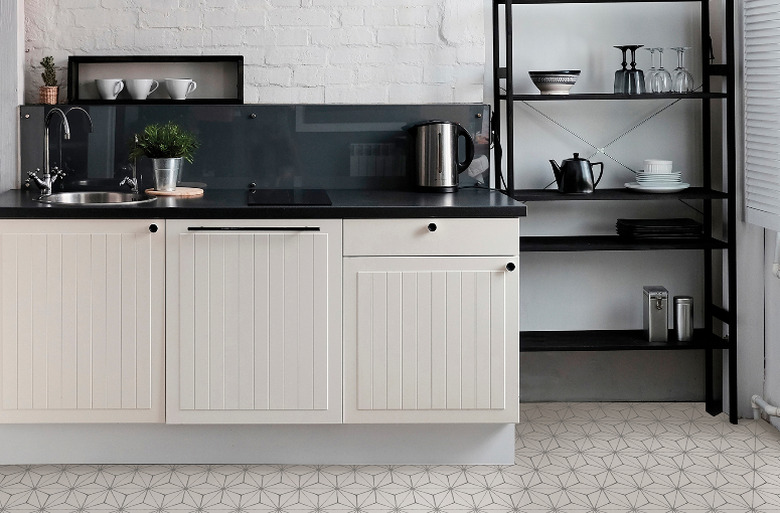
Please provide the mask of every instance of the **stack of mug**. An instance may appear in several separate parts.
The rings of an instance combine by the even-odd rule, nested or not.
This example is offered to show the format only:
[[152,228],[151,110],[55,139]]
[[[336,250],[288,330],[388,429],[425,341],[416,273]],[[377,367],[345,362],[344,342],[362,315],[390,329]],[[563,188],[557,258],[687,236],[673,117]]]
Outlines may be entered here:
[[[96,86],[101,99],[106,100],[115,100],[125,87],[133,100],[144,100],[159,87],[159,83],[156,79],[146,78],[123,79],[115,78],[103,78],[95,80]],[[176,100],[184,100],[189,94],[195,90],[197,86],[196,82],[189,78],[167,78],[163,81],[171,99]]]

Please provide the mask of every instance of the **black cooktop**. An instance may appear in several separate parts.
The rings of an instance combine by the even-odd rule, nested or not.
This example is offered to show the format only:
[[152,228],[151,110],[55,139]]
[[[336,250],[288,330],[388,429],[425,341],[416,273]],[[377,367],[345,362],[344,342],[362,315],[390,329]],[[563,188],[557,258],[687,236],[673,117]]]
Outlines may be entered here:
[[247,196],[247,204],[250,206],[268,206],[299,205],[319,205],[330,206],[332,203],[326,191],[321,189],[249,189]]

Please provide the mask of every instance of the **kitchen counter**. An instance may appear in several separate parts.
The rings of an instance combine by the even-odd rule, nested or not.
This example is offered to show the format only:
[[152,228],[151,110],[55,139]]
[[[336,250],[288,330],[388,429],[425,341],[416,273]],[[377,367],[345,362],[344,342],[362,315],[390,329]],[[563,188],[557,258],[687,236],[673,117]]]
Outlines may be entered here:
[[247,206],[247,189],[224,190],[207,189],[202,197],[181,199],[160,196],[156,201],[135,205],[51,205],[35,201],[37,191],[12,190],[0,193],[0,218],[109,218],[113,219],[158,218],[172,219],[191,218],[217,219],[286,218],[316,217],[321,218],[349,218],[474,217],[521,217],[526,215],[526,205],[499,192],[481,188],[463,188],[455,193],[427,193],[403,190],[327,189],[332,205]]

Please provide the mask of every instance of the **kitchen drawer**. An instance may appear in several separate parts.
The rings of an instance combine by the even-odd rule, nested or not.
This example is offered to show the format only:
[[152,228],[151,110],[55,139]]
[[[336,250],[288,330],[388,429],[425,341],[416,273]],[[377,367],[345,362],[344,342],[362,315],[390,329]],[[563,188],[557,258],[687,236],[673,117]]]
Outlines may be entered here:
[[519,218],[493,218],[489,219],[475,218],[418,218],[416,219],[345,219],[343,224],[344,234],[343,240],[345,256],[396,255],[514,255],[519,253]]

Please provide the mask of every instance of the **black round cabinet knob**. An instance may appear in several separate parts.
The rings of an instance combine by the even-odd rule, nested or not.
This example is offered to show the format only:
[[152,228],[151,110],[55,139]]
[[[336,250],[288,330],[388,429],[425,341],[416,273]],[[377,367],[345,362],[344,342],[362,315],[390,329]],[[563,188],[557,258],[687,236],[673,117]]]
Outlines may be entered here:
[[158,230],[159,229],[157,225],[155,224],[150,224],[149,229],[150,232],[152,233],[156,233]]
[[512,262],[510,262],[506,264],[506,267],[507,271],[511,272],[515,270],[516,269],[516,265]]
[[427,227],[430,232],[433,232],[437,230],[437,226],[436,223],[429,223],[428,227]]

